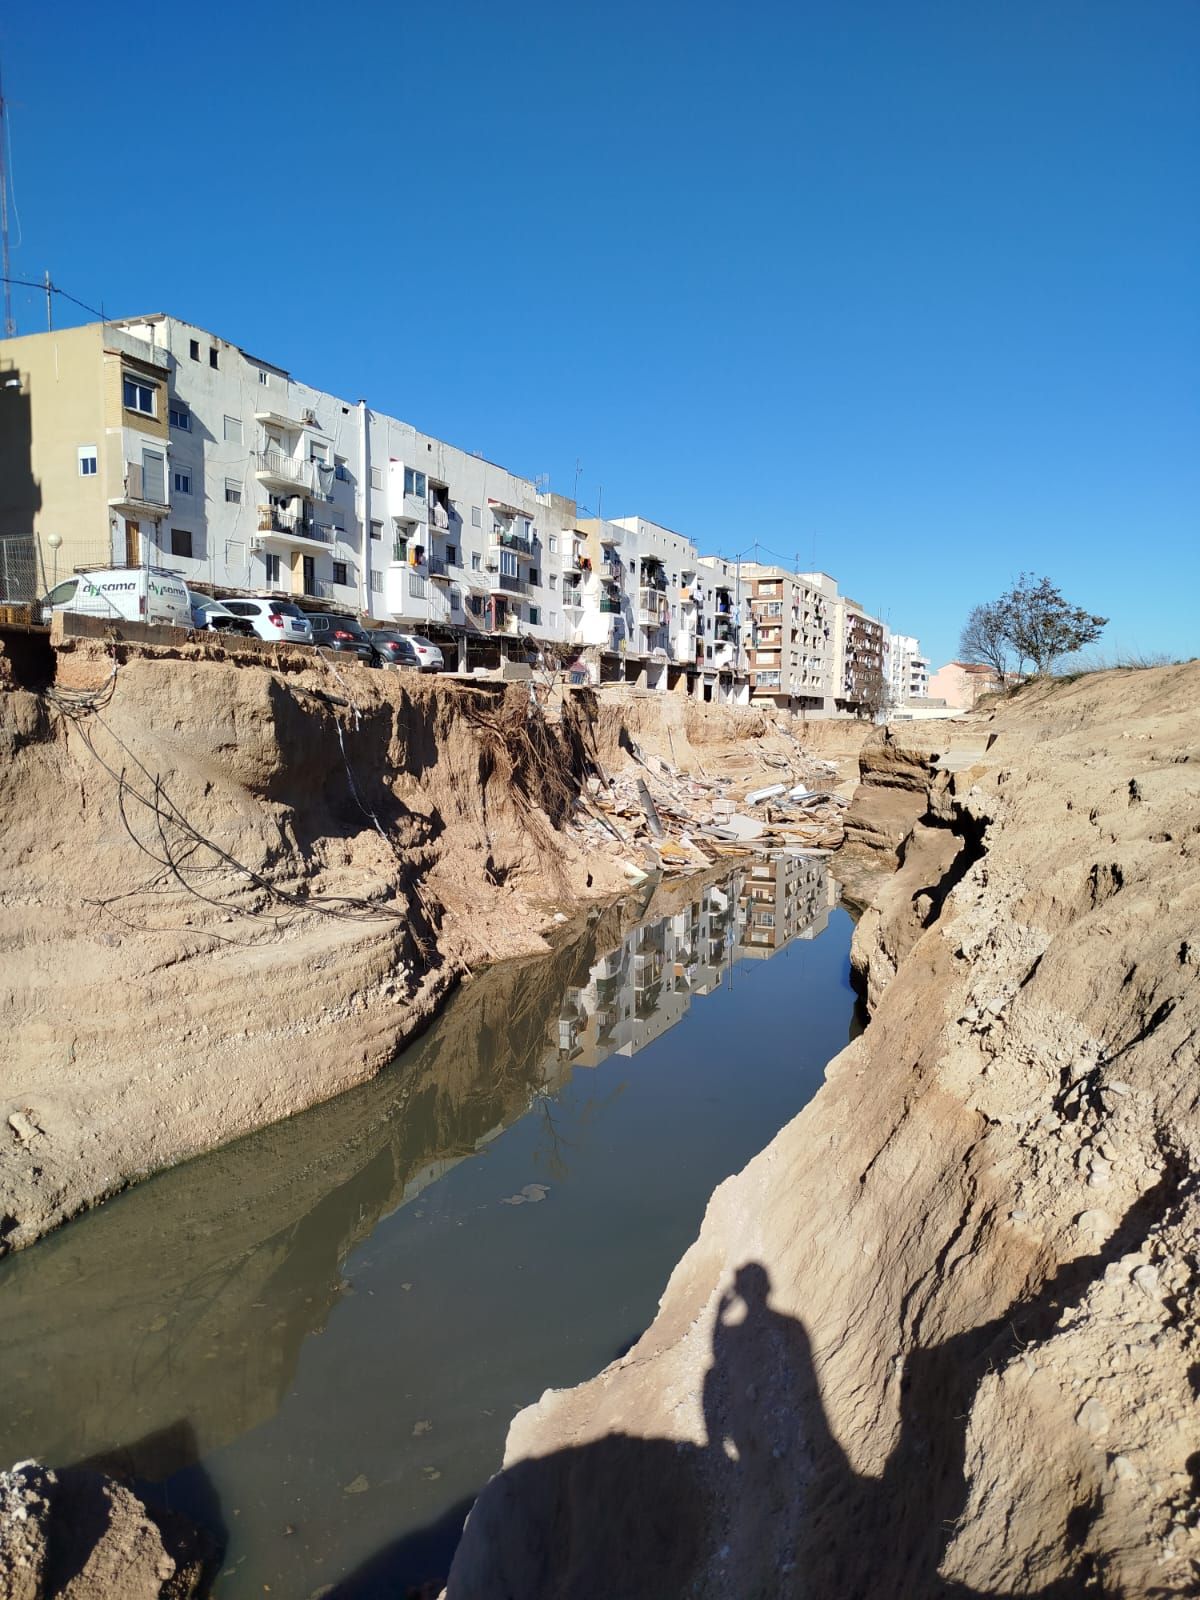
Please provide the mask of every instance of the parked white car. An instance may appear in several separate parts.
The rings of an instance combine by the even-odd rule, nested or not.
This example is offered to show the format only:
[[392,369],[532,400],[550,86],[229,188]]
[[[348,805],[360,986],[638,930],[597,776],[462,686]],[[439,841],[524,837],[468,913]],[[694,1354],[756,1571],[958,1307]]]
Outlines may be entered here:
[[189,592],[185,583],[176,573],[162,567],[113,567],[80,572],[55,586],[40,602],[41,621],[48,623],[54,611],[69,611],[113,620],[171,625],[191,630],[193,624]]
[[293,602],[272,598],[225,597],[222,602],[227,610],[248,620],[258,637],[267,640],[306,644],[313,644],[313,629],[308,617]]
[[441,671],[444,667],[444,659],[440,648],[425,637],[396,630],[397,636],[408,640],[416,654],[420,670],[425,671]]

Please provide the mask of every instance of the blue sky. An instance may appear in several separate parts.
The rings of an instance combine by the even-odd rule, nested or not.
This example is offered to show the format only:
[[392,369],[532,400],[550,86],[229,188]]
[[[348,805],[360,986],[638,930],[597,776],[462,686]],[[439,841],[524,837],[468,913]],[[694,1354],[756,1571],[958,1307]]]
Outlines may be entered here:
[[[54,281],[114,316],[162,309],[190,318],[305,378],[571,492],[592,510],[654,517],[727,554],[759,550],[823,567],[899,631],[918,632],[936,665],[954,653],[964,612],[1027,568],[1052,576],[1078,603],[1111,616],[1107,647],[1197,654],[1200,316],[1200,6],[1185,0],[828,0],[822,4],[472,4],[174,8],[64,5],[12,10],[0,32],[20,227],[12,271]],[[42,297],[16,291],[21,332],[45,326]]]

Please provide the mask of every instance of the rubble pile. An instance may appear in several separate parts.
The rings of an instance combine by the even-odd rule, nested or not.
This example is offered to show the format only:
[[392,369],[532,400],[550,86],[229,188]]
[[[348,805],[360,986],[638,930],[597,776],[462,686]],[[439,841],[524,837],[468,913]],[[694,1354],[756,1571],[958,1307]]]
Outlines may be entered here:
[[653,872],[688,872],[758,851],[784,850],[798,854],[825,855],[841,846],[847,798],[830,788],[837,775],[836,764],[806,756],[797,743],[793,756],[758,754],[749,771],[761,780],[763,765],[779,769],[782,781],[747,791],[745,773],[713,774],[701,768],[689,772],[628,742],[629,769],[619,774],[592,773],[576,802],[573,824],[587,847],[610,850],[614,838],[630,852],[622,866],[627,876],[635,882]]

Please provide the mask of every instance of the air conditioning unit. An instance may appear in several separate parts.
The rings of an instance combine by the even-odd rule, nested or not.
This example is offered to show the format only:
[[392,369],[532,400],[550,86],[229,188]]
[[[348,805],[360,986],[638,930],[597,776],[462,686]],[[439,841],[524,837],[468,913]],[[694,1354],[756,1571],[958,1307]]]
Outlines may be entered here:
[[249,541],[249,550],[253,553],[261,552],[265,546],[265,541],[260,537],[252,536]]
[[319,425],[318,417],[315,412],[311,408],[307,408],[302,411],[302,420],[304,424],[315,427]]

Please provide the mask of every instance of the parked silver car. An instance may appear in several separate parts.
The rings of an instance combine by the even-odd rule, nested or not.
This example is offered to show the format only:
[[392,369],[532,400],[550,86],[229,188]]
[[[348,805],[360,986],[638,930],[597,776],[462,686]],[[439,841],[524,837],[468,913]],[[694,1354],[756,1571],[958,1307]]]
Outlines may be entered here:
[[271,598],[254,598],[228,597],[221,602],[229,612],[249,620],[256,635],[262,639],[312,645],[314,631],[308,618],[293,602]]
[[438,646],[423,636],[395,630],[396,636],[407,640],[415,652],[420,670],[427,672],[443,671],[444,661],[442,652]]

